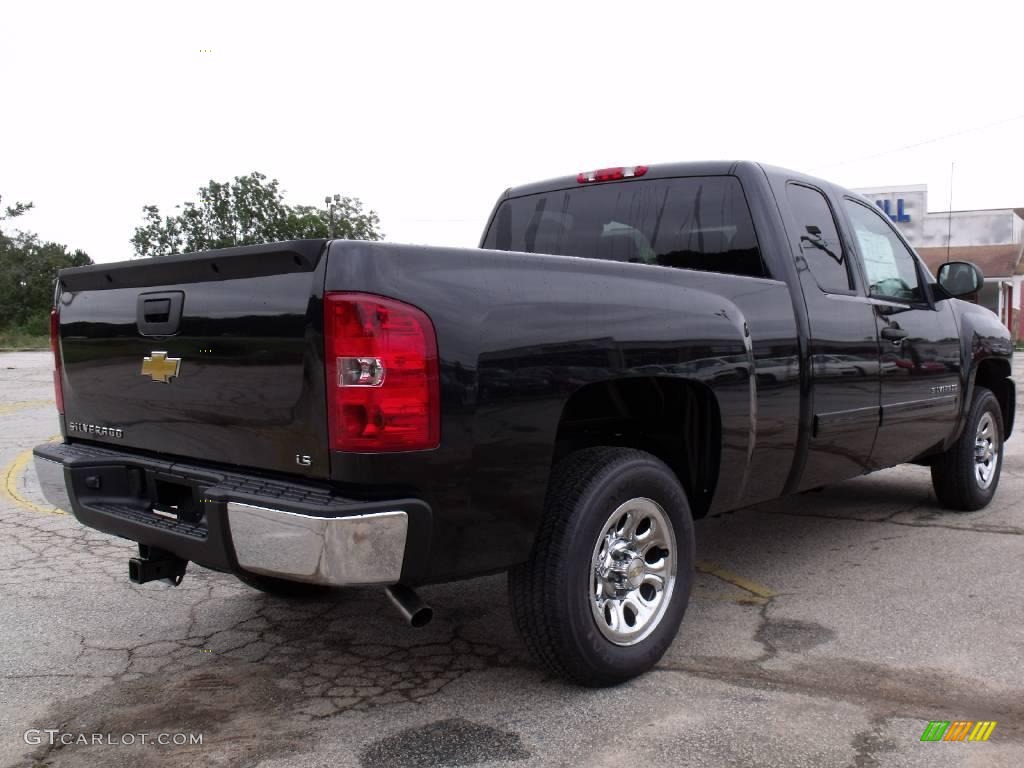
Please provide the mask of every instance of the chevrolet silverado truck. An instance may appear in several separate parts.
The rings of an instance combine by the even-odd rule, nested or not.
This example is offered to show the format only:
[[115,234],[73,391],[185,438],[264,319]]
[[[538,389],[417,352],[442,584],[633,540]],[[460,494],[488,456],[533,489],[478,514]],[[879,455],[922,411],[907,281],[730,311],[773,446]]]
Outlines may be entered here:
[[983,277],[969,262],[949,262],[933,276],[881,210],[857,195],[825,181],[752,162],[704,162],[604,169],[509,189],[498,200],[477,250],[337,240],[285,242],[61,270],[52,318],[55,389],[64,440],[35,447],[36,470],[47,499],[89,527],[139,543],[128,570],[131,580],[180,582],[188,562],[231,574],[264,592],[297,597],[336,587],[381,584],[411,624],[430,620],[415,587],[506,571],[513,622],[530,652],[549,671],[586,685],[615,685],[655,665],[675,637],[690,596],[695,556],[693,520],[908,462],[929,466],[938,503],[953,510],[977,510],[993,499],[1015,411],[1010,336],[993,313],[965,300],[980,290]]

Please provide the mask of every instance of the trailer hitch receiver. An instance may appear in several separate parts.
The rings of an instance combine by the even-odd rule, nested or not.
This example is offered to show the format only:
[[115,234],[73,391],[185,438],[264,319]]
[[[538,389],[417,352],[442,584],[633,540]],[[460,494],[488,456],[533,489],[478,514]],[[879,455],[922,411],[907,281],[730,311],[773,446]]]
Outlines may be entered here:
[[142,584],[156,580],[162,580],[173,586],[177,586],[182,582],[188,562],[170,553],[160,549],[140,544],[139,549],[139,557],[129,559],[129,578],[133,583]]

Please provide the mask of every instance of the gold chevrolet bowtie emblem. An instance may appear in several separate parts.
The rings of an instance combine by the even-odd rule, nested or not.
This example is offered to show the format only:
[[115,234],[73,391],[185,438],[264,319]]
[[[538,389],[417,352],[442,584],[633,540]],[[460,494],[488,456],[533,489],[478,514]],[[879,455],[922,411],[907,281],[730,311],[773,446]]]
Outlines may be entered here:
[[144,357],[140,375],[149,375],[155,382],[169,383],[171,379],[178,376],[182,358],[167,357],[166,351],[153,351],[150,356]]

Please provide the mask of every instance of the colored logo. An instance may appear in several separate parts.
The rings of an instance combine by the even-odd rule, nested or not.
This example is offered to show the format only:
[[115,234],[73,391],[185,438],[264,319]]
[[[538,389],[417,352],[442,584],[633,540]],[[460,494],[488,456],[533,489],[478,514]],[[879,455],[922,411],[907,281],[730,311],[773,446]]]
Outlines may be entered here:
[[179,375],[181,358],[169,358],[166,351],[153,351],[150,356],[144,357],[140,375],[149,375],[155,382],[169,383],[171,379]]
[[911,221],[911,216],[905,212],[905,202],[903,198],[896,199],[897,209],[895,214],[891,210],[891,204],[889,199],[876,200],[876,204],[892,221],[900,223]]
[[996,721],[930,721],[926,727],[920,739],[922,741],[988,741],[997,723]]

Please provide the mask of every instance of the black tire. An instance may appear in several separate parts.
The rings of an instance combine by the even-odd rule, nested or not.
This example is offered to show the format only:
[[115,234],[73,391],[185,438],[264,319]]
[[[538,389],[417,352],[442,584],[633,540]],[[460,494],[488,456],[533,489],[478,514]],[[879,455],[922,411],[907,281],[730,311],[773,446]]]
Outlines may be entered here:
[[[959,438],[948,450],[934,459],[931,468],[933,487],[940,504],[947,508],[960,511],[974,511],[985,507],[991,500],[996,492],[1002,467],[1003,441],[1003,424],[1002,413],[997,399],[988,388],[976,386],[973,399],[965,426]],[[979,426],[987,416],[992,426],[992,442],[995,452],[993,473],[987,488],[978,475],[975,449]]]
[[[554,468],[547,495],[544,516],[529,560],[509,571],[508,584],[513,621],[530,654],[549,672],[583,685],[595,687],[619,684],[645,672],[656,664],[675,638],[689,599],[694,569],[694,543],[693,524],[688,500],[674,473],[660,460],[644,451],[613,447],[595,447],[572,453]],[[674,533],[675,583],[658,618],[652,620],[647,634],[630,645],[620,645],[605,637],[592,606],[595,550],[605,538],[608,521],[625,501],[650,499],[669,520]]]
[[313,599],[325,596],[333,591],[329,586],[290,581],[273,577],[245,572],[239,572],[235,574],[240,581],[248,586],[268,594],[279,597],[295,599]]

